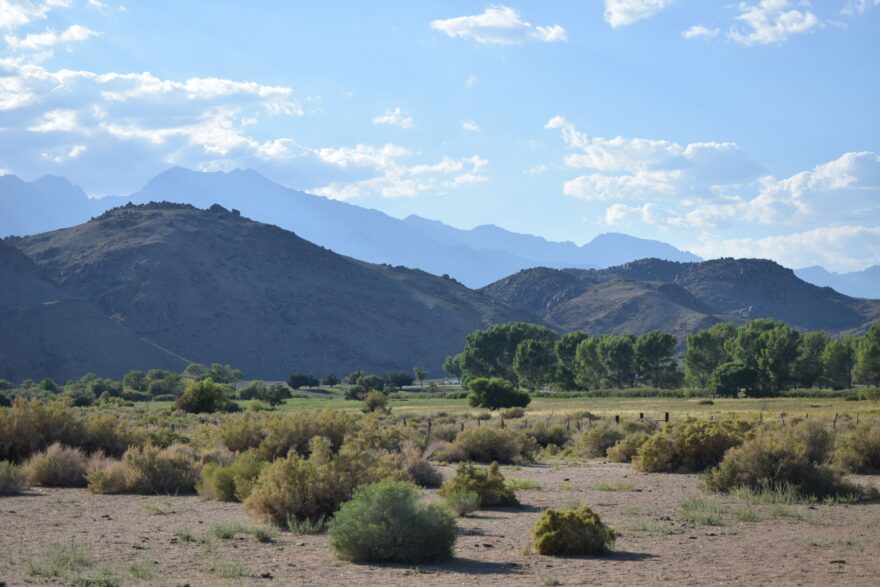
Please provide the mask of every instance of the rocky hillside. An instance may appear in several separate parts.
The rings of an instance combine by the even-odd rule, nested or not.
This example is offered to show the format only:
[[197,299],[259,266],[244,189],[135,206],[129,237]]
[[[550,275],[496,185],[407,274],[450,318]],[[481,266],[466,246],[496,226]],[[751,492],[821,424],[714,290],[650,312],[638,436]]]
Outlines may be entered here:
[[777,318],[801,329],[820,329],[835,333],[857,331],[880,318],[880,302],[847,297],[832,290],[804,282],[791,271],[771,261],[752,259],[721,259],[697,263],[678,263],[650,258],[602,270],[557,270],[542,268],[526,270],[498,281],[480,290],[493,299],[539,316],[550,325],[563,330],[584,329],[597,332],[642,332],[657,328],[675,332],[681,337],[689,331],[727,320],[738,322],[765,317]]
[[34,263],[18,250],[0,240],[0,323],[4,332],[0,339],[0,378],[18,380],[25,377],[40,378],[48,376],[61,381],[91,372],[117,377],[131,369],[147,365],[159,368],[179,369],[187,364],[184,359],[158,347],[110,319],[91,301],[72,296],[47,277]]
[[[422,366],[436,373],[445,356],[460,350],[465,334],[493,323],[530,318],[527,313],[509,308],[452,280],[405,268],[370,264],[336,254],[277,227],[252,221],[216,205],[205,211],[181,204],[149,204],[116,208],[85,224],[8,242],[19,248],[68,294],[91,301],[116,324],[191,361],[230,363],[252,377],[279,378],[299,369],[319,375],[331,371],[341,374],[359,368],[375,372]],[[141,367],[156,366],[145,359]]]

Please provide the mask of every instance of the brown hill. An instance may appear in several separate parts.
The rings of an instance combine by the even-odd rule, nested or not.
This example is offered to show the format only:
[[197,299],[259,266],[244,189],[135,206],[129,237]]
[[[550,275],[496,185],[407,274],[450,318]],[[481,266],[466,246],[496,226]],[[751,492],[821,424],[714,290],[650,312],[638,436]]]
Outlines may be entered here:
[[765,317],[780,319],[798,328],[809,330],[820,329],[835,333],[858,331],[880,318],[880,302],[847,297],[829,288],[821,288],[800,280],[793,272],[771,261],[756,259],[721,259],[697,263],[678,263],[649,258],[602,270],[558,270],[543,268],[524,270],[479,290],[496,300],[539,316],[550,325],[565,331],[584,329],[595,332],[638,333],[657,328],[673,332],[682,337],[686,332],[726,320],[738,322]]
[[0,378],[18,380],[27,377],[40,378],[48,376],[60,381],[78,377],[88,372],[117,377],[131,369],[144,366],[179,369],[186,364],[185,360],[156,346],[111,320],[90,301],[73,297],[44,275],[36,265],[17,249],[0,240],[0,322],[3,332],[0,342]]
[[163,203],[117,208],[79,226],[10,241],[30,257],[68,293],[91,300],[118,324],[193,361],[230,363],[252,377],[279,378],[299,369],[318,375],[331,371],[341,374],[358,368],[375,372],[422,366],[436,373],[445,356],[460,350],[465,334],[494,323],[528,318],[525,313],[498,303],[453,281],[415,270],[366,263],[333,253],[279,228],[249,220],[215,205],[207,211],[184,205]]

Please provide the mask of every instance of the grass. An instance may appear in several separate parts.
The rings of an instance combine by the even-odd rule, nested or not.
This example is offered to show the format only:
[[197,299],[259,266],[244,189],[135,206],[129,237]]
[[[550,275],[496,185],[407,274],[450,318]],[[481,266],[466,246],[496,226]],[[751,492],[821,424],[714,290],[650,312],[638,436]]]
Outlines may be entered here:
[[287,522],[288,528],[292,533],[300,535],[311,535],[318,534],[324,531],[327,522],[323,516],[316,520],[299,520],[289,515]]
[[152,515],[167,515],[176,513],[172,507],[172,503],[168,502],[161,503],[149,500],[141,502],[141,507]]
[[724,509],[718,504],[702,498],[695,497],[682,501],[679,506],[679,511],[680,515],[683,520],[701,525],[714,526],[719,526],[723,525],[723,519]]
[[626,482],[614,482],[610,483],[600,483],[594,486],[594,490],[605,492],[623,492],[632,491],[635,487],[634,483]]
[[237,535],[243,534],[253,536],[259,543],[272,543],[277,537],[277,531],[271,528],[260,526],[248,526],[235,523],[229,524],[219,524],[214,526],[209,530],[209,534],[222,540],[232,539]]
[[194,542],[197,540],[195,535],[191,529],[187,527],[185,527],[178,530],[174,533],[174,537],[183,542]]
[[540,484],[531,479],[521,478],[513,478],[506,481],[507,487],[514,491],[531,490],[538,490],[542,488]]
[[66,577],[79,574],[80,572],[89,568],[94,564],[93,556],[87,547],[71,542],[63,544],[53,544],[48,546],[43,557],[37,560],[27,560],[27,575],[46,578],[55,578]]
[[561,484],[560,489],[563,491],[572,491],[574,486],[570,483],[566,482]]
[[129,567],[129,573],[134,577],[138,579],[149,579],[154,577],[157,571],[155,562],[148,560],[143,560],[131,564]]

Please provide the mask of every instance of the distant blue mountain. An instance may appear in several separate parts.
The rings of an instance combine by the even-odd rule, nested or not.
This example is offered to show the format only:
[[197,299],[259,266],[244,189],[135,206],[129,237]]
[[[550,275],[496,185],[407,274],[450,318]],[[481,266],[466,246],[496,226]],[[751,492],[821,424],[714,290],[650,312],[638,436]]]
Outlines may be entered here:
[[204,209],[216,203],[256,220],[274,224],[297,233],[301,237],[340,253],[365,261],[418,268],[439,275],[448,274],[470,287],[481,287],[520,270],[536,266],[559,268],[602,268],[648,257],[674,261],[697,261],[701,258],[663,243],[614,233],[601,235],[582,247],[570,242],[553,242],[537,236],[514,233],[492,225],[463,230],[416,216],[400,220],[378,211],[290,189],[273,182],[252,170],[205,173],[174,167],[151,179],[143,189],[126,198],[91,199],[77,187],[60,178],[44,178],[28,184],[13,176],[0,177],[0,235],[31,234],[78,224],[128,200],[138,203],[153,201],[183,202]]
[[853,297],[871,299],[880,299],[880,266],[875,265],[860,271],[845,273],[830,272],[819,266],[813,266],[795,270],[796,275],[805,281],[821,286],[831,287],[837,291]]

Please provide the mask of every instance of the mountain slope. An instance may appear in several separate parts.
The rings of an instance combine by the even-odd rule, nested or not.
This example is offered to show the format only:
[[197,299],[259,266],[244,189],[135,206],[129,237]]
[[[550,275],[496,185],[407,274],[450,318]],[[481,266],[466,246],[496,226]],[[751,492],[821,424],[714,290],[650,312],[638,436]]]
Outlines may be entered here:
[[860,271],[845,273],[830,272],[819,266],[813,266],[795,270],[796,275],[807,282],[824,287],[830,287],[848,296],[869,299],[880,299],[880,266],[876,265]]
[[0,322],[3,326],[4,336],[0,337],[0,378],[18,381],[28,377],[38,379],[49,376],[59,382],[79,377],[88,372],[117,377],[134,368],[158,368],[179,369],[186,365],[185,360],[157,347],[109,319],[90,301],[73,297],[44,275],[36,265],[16,248],[0,240],[0,312]]
[[686,332],[726,320],[738,322],[763,317],[777,318],[801,329],[821,329],[836,333],[857,331],[880,318],[880,302],[850,298],[827,288],[821,288],[800,280],[793,272],[771,261],[751,259],[721,259],[697,263],[678,263],[652,259],[646,259],[602,270],[558,270],[539,268],[523,271],[479,290],[494,299],[535,314],[561,330],[584,329],[597,332],[638,333],[658,328],[674,332],[681,338]]
[[215,205],[207,211],[179,204],[151,204],[114,209],[87,224],[13,241],[69,292],[95,301],[106,314],[136,333],[193,361],[231,363],[253,377],[280,378],[295,370],[342,373],[359,368],[375,372],[422,366],[436,373],[444,357],[459,350],[466,334],[489,324],[529,318],[527,314],[502,305],[455,282],[420,271],[365,263],[331,252],[278,227],[255,222]]

